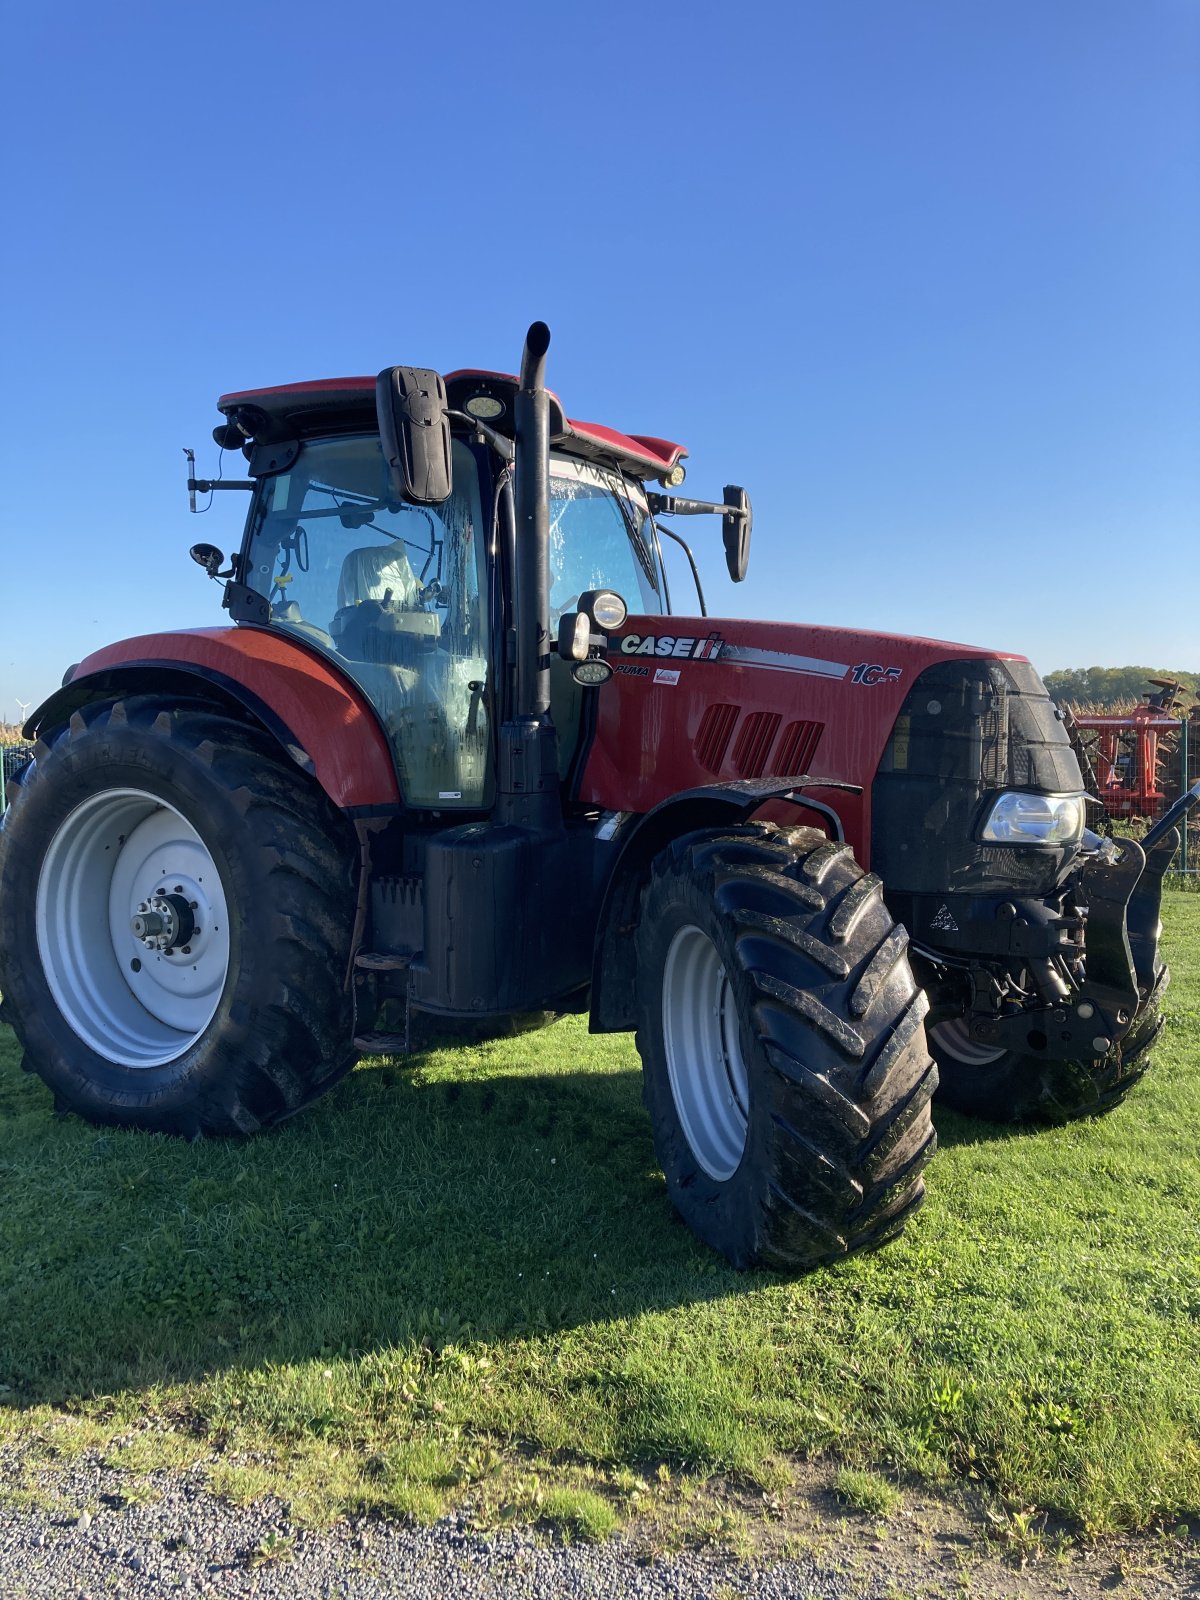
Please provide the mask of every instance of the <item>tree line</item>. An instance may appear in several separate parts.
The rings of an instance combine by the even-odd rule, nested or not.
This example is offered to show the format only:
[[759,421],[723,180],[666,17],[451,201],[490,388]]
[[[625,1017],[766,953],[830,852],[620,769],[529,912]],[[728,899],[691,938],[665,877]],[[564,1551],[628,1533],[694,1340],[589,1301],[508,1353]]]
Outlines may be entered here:
[[1047,689],[1055,703],[1101,707],[1139,701],[1153,691],[1150,679],[1162,679],[1180,683],[1183,687],[1182,708],[1186,709],[1200,697],[1200,673],[1140,666],[1112,667],[1092,667],[1060,670],[1046,674],[1044,680]]

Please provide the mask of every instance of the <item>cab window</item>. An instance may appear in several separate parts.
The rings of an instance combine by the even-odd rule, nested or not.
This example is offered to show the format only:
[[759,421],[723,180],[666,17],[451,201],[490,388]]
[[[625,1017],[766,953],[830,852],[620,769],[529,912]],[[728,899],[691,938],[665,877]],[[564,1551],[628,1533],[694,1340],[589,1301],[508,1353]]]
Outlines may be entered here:
[[552,637],[562,613],[573,609],[581,593],[603,587],[620,593],[632,613],[655,614],[662,610],[659,579],[653,551],[643,531],[648,525],[648,514],[638,489],[587,464],[562,457],[551,457],[550,546],[550,616]]

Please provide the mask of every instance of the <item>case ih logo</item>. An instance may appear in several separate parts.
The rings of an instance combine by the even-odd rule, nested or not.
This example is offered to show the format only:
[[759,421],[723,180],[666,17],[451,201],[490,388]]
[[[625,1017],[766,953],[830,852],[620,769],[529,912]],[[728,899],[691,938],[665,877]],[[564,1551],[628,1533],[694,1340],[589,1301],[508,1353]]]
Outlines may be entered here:
[[667,657],[676,659],[713,660],[721,654],[725,642],[719,634],[714,632],[702,639],[692,637],[625,635],[620,642],[620,651],[624,655]]

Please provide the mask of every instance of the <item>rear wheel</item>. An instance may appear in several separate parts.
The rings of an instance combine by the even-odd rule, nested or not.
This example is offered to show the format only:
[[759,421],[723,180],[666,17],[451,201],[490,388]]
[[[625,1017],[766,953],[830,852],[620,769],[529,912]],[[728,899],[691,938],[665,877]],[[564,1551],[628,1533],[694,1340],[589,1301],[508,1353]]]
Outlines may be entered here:
[[971,1039],[965,1020],[958,1017],[938,1024],[929,1030],[929,1044],[940,1069],[939,1101],[964,1114],[1002,1122],[1062,1122],[1107,1111],[1120,1102],[1151,1065],[1151,1050],[1163,1025],[1160,1002],[1169,982],[1169,968],[1161,966],[1153,990],[1143,1003],[1128,1034],[1107,1055],[1090,1060],[1068,1061],[1040,1058],[985,1046]]
[[925,1002],[908,966],[905,935],[885,910],[878,878],[862,873],[848,848],[813,830],[751,825],[681,838],[656,857],[642,903],[638,935],[638,1043],[644,1066],[644,1093],[672,1203],[700,1238],[741,1267],[808,1268],[894,1237],[924,1195],[922,1171],[935,1145],[928,1104],[937,1078],[923,1038]]
[[249,728],[202,708],[172,710],[150,696],[89,706],[37,748],[0,830],[0,981],[6,1014],[25,1048],[25,1063],[52,1087],[58,1107],[90,1118],[189,1135],[249,1132],[292,1114],[353,1064],[352,1019],[344,984],[353,920],[353,842],[341,818],[311,781],[277,758],[273,744]]

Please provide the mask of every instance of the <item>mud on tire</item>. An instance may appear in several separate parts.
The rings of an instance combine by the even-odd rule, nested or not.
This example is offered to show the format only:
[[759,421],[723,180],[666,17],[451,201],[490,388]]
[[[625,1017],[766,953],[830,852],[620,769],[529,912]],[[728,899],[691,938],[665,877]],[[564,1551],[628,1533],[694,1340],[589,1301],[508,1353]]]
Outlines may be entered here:
[[[284,761],[265,735],[203,707],[173,709],[149,695],[90,705],[37,745],[0,827],[0,983],[6,1016],[24,1048],[26,1067],[39,1073],[54,1092],[56,1107],[91,1119],[185,1135],[249,1133],[286,1117],[320,1094],[354,1063],[352,1016],[343,987],[352,933],[355,853],[347,826],[312,780]],[[175,842],[171,862],[191,863],[210,883],[195,892],[213,925],[196,933],[196,956],[168,952],[173,966],[154,969],[168,986],[155,990],[159,1013],[139,1012],[139,984],[160,955],[134,941],[121,897],[120,857],[135,837],[127,828],[156,820]],[[184,964],[197,958],[205,938],[223,940],[202,1001],[184,992]],[[184,868],[159,861],[151,846],[141,870],[185,878]]]
[[849,848],[812,829],[750,825],[682,837],[656,857],[642,901],[638,934],[638,1045],[644,1065],[644,1094],[670,1198],[696,1235],[739,1267],[806,1269],[892,1238],[924,1197],[923,1169],[935,1147],[929,1102],[938,1077],[923,1036],[926,1001],[907,964],[907,934],[890,919],[877,877],[862,872]]

